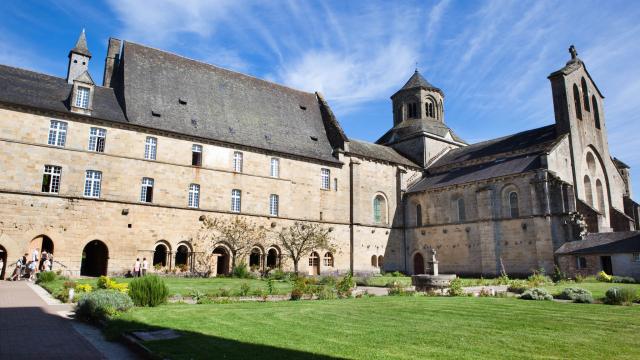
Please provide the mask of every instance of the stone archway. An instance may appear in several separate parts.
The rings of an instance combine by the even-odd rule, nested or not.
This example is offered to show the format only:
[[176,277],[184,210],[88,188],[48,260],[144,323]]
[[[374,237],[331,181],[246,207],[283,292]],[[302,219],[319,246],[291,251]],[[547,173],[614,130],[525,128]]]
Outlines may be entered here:
[[413,266],[414,264],[413,270],[414,268],[413,274],[416,275],[420,274],[424,274],[425,272],[424,258],[423,257],[420,253],[416,253],[413,258]]
[[213,254],[218,254],[217,263],[217,269],[216,273],[219,275],[228,275],[230,272],[230,255],[228,249],[223,246],[218,246],[213,250]]
[[320,274],[320,260],[319,256],[317,252],[312,252],[309,257],[309,275],[315,276]]
[[54,244],[51,238],[46,235],[42,234],[43,235],[39,235],[32,239],[29,245],[29,249],[28,254],[31,255],[33,250],[38,249],[40,254],[44,251],[53,255],[54,251]]
[[262,270],[262,264],[263,254],[262,249],[256,246],[252,248],[250,253],[249,256],[249,268],[253,271],[259,270],[258,271]]
[[280,266],[280,258],[278,250],[274,248],[270,248],[267,253],[267,257],[266,264],[267,268],[272,269],[279,268]]
[[184,244],[180,244],[177,249],[175,256],[175,266],[186,265],[188,264],[189,255],[190,253],[190,248],[186,245]]
[[153,260],[152,265],[155,266],[159,264],[163,267],[167,266],[168,262],[168,257],[170,250],[166,244],[162,243],[158,243],[155,247],[153,256]]
[[82,258],[80,275],[97,277],[98,276],[107,275],[108,263],[109,256],[108,252],[108,248],[105,243],[99,240],[93,240],[88,243],[85,246],[82,253]]
[[0,266],[0,280],[4,279],[6,271],[8,257],[6,249],[1,245],[0,246],[0,260],[2,263]]

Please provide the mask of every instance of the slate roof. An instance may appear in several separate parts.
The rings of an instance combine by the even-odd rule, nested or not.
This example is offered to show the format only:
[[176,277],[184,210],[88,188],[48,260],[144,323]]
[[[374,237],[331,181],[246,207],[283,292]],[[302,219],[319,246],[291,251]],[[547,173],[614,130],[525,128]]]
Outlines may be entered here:
[[[0,102],[25,106],[64,113],[71,113],[68,106],[68,102],[72,89],[73,84],[68,84],[65,79],[18,68],[0,65]],[[113,89],[96,86],[93,101],[92,117],[119,122],[127,122],[123,112],[118,103]]]
[[407,193],[414,193],[447,186],[455,185],[484,180],[496,177],[522,173],[542,168],[542,166],[539,155],[525,155],[504,159],[504,158],[489,162],[468,166],[456,168],[438,173],[430,173],[409,188]]
[[423,87],[424,88],[436,90],[441,92],[441,90],[430,83],[423,77],[417,68],[414,73],[400,90],[405,90]]
[[445,124],[437,120],[425,119],[408,119],[401,122],[385,133],[381,138],[375,142],[379,144],[390,144],[424,133],[434,134],[440,137],[445,137],[448,132],[454,141],[467,144],[466,142],[458,136]]
[[556,125],[549,125],[540,128],[529,130],[499,138],[474,144],[468,146],[455,149],[450,151],[433,164],[431,167],[434,168],[461,162],[480,159],[486,157],[490,157],[505,153],[517,151],[522,151],[526,152],[530,148],[532,152],[539,151],[539,147],[548,147],[554,144],[557,140]]
[[296,90],[166,52],[129,42],[124,42],[120,73],[120,85],[123,92],[124,105],[127,117],[131,123],[143,126],[237,144],[332,162],[338,162],[332,154],[333,150],[326,133],[318,100],[315,94]]
[[554,252],[558,255],[575,254],[604,254],[625,253],[640,252],[640,231],[627,231],[625,232],[591,233],[586,235],[584,240],[567,242]]
[[415,167],[419,167],[419,166],[398,153],[393,148],[381,145],[363,141],[355,140],[349,140],[349,153],[367,158],[368,158],[386,161],[392,163]]
[[90,58],[92,56],[89,50],[88,49],[86,37],[85,30],[83,29],[74,47],[70,52],[71,53],[77,53],[83,55],[84,55]]

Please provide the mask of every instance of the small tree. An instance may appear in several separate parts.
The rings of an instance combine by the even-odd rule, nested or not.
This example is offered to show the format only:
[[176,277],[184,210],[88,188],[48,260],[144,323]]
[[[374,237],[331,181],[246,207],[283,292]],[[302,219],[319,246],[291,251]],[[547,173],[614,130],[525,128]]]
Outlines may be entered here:
[[319,224],[295,222],[293,226],[283,228],[276,234],[279,243],[286,255],[290,257],[294,265],[294,271],[298,273],[300,259],[305,255],[317,249],[324,249],[334,252],[329,233],[331,230],[325,228]]
[[206,254],[202,259],[210,259],[213,251],[216,244],[223,243],[229,247],[232,264],[232,268],[236,266],[238,258],[243,259],[249,252],[253,244],[259,239],[264,239],[266,235],[266,230],[262,227],[251,221],[239,216],[235,216],[231,218],[216,218],[205,216],[202,222],[200,233],[194,241],[194,247]]

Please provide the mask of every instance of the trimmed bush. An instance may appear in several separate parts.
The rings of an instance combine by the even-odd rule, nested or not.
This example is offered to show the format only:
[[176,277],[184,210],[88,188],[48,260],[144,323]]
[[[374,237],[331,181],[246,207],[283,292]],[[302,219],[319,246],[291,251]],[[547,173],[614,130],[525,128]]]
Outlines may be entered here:
[[550,294],[545,290],[541,288],[534,288],[532,289],[526,290],[520,297],[520,299],[529,300],[552,300],[553,298],[551,294]]
[[129,294],[133,302],[137,306],[148,306],[153,307],[166,302],[169,294],[169,290],[164,281],[160,277],[153,275],[143,277],[134,279],[129,285]]
[[587,290],[580,288],[565,288],[557,298],[561,299],[570,300],[576,303],[593,303],[593,297],[591,292]]
[[636,283],[635,279],[631,277],[615,276],[613,276],[611,280],[612,283],[632,283],[630,284]]
[[524,280],[511,280],[509,286],[508,285],[507,291],[518,294],[523,294],[529,287],[528,282]]
[[269,272],[269,275],[268,275],[270,279],[279,280],[284,280],[289,278],[289,275],[279,268],[277,268]]
[[615,287],[608,289],[605,295],[605,303],[613,305],[631,305],[636,299],[636,289],[632,288],[624,288]]
[[44,271],[46,272],[41,272],[37,273],[37,278],[36,283],[45,283],[50,282],[56,280],[57,276],[55,272],[51,271]]
[[455,278],[450,282],[449,293],[448,291],[449,296],[461,296],[465,295],[463,288],[463,281],[459,278]]
[[611,282],[612,280],[612,276],[603,271],[600,271],[596,276],[596,280],[602,282]]
[[127,310],[133,307],[132,299],[127,295],[115,290],[106,290],[102,289],[82,296],[79,300],[76,307],[76,315],[78,318],[93,322],[107,319]]
[[338,297],[343,298],[347,297],[351,297],[352,291],[355,285],[355,282],[350,272],[349,272],[334,285],[336,289]]
[[254,278],[254,276],[249,270],[246,264],[244,263],[240,263],[233,267],[232,273],[232,277],[237,278],[245,279],[249,279]]
[[81,293],[88,293],[92,292],[93,289],[91,285],[89,284],[80,284],[75,287],[76,292]]

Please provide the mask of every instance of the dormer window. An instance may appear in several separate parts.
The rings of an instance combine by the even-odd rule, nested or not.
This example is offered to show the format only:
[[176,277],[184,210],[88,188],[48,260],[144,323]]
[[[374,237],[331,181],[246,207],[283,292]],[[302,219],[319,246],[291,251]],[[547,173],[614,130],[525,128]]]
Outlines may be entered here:
[[81,86],[78,86],[76,93],[75,104],[75,106],[80,108],[87,109],[88,109],[89,105],[89,102],[90,88]]

